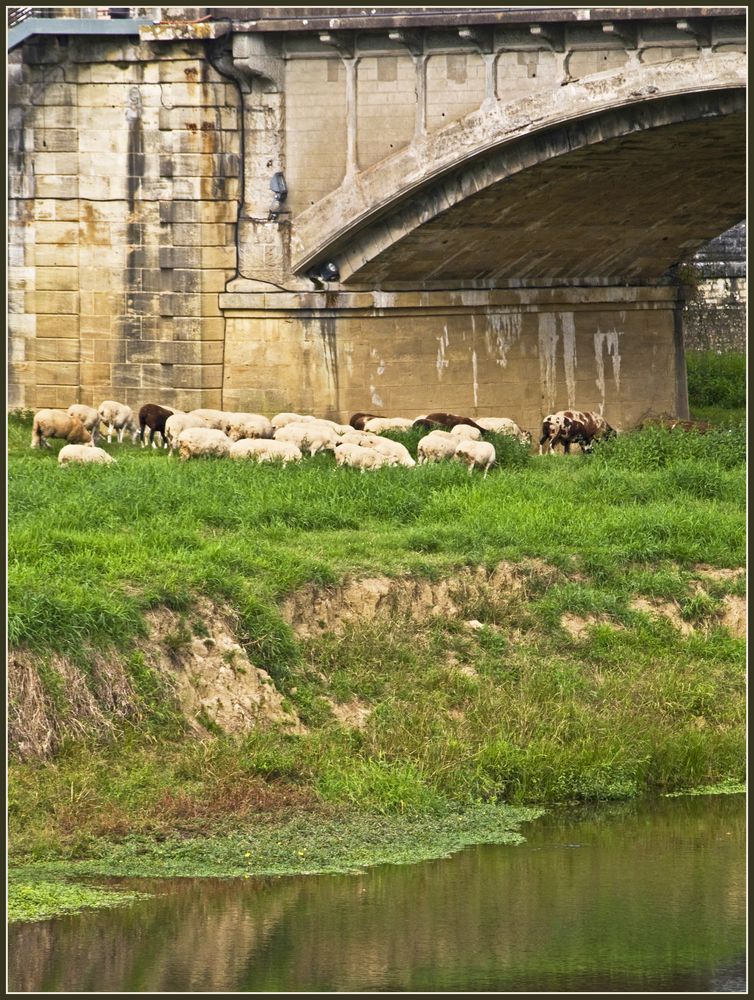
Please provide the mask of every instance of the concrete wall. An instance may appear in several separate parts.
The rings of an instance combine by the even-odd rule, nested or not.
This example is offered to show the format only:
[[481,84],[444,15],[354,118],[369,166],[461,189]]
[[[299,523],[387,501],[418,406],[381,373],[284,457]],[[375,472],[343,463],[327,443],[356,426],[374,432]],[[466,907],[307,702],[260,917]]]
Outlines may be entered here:
[[[254,32],[236,37],[223,55],[204,24],[155,27],[154,41],[70,36],[27,41],[9,55],[9,406],[37,408],[116,398],[136,406],[152,399],[186,408],[203,405],[275,410],[295,406],[346,416],[354,408],[416,413],[437,407],[512,415],[534,429],[544,410],[566,404],[601,408],[619,424],[649,412],[675,412],[683,407],[675,381],[683,375],[669,290],[624,288],[445,293],[422,291],[313,294],[311,280],[291,266],[305,216],[353,183],[362,194],[390,159],[404,153],[423,171],[430,151],[458,151],[449,128],[465,131],[469,113],[480,133],[494,131],[515,102],[533,102],[574,87],[607,104],[614,98],[606,73],[685,63],[702,87],[719,80],[716,53],[726,54],[733,83],[742,47],[740,24],[727,36],[722,18],[693,57],[675,25],[639,27],[635,49],[602,32],[599,25],[569,24],[550,45],[523,27],[482,32],[469,42],[456,32],[361,33],[340,51],[315,34],[276,39],[268,49]],[[270,176],[283,169],[290,191],[285,218],[268,220]],[[222,75],[209,56],[224,58]]]
[[9,406],[18,407],[68,406],[72,402],[96,403],[111,396],[137,406],[151,398],[185,406],[220,405],[224,323],[217,296],[234,272],[239,163],[239,127],[236,91],[208,63],[199,42],[153,48],[131,43],[72,38],[31,41],[12,54],[9,69],[9,215],[10,299]]
[[685,369],[674,317],[674,290],[645,288],[586,290],[566,289],[511,292],[405,293],[332,293],[303,295],[223,295],[227,324],[224,406],[241,410],[304,410],[344,421],[355,410],[413,417],[436,409],[476,416],[495,415],[512,417],[535,432],[544,413],[570,406],[601,411],[615,424],[629,426],[648,414],[684,412]]

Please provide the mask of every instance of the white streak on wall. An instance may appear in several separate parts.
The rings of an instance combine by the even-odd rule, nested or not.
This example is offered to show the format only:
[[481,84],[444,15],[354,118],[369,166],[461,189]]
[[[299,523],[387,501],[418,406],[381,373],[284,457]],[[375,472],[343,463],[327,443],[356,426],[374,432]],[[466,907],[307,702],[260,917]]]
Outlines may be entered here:
[[384,405],[383,401],[376,391],[376,386],[370,384],[371,401],[374,406],[379,407],[383,407]]
[[507,354],[513,344],[520,339],[522,328],[522,313],[496,313],[488,315],[485,336],[488,356],[495,357],[496,364],[502,367],[507,367]]
[[619,347],[619,332],[613,329],[604,333],[599,330],[595,333],[594,338],[595,359],[597,371],[596,383],[601,397],[601,401],[598,413],[603,414],[606,398],[606,392],[603,351],[606,346],[608,356],[612,357],[613,378],[617,392],[620,393],[620,375],[621,359]]
[[575,377],[576,361],[576,346],[574,313],[563,312],[561,316],[561,326],[563,337],[564,364],[568,407],[576,409],[576,381]]
[[477,355],[475,348],[472,352],[472,369],[473,385],[474,407],[478,409],[478,380]]
[[545,409],[549,412],[554,407],[556,390],[556,354],[558,337],[555,316],[550,313],[541,313],[538,317],[538,335],[540,378]]
[[392,308],[395,304],[395,293],[376,290],[373,293],[373,300],[375,308]]
[[377,369],[377,374],[381,376],[382,375],[384,374],[385,368],[386,367],[383,359],[380,359],[379,365]]
[[449,343],[449,339],[447,325],[445,325],[443,334],[436,338],[438,342],[438,348],[436,364],[438,375],[438,379],[442,380],[443,369],[448,367],[449,363],[445,356],[445,349]]

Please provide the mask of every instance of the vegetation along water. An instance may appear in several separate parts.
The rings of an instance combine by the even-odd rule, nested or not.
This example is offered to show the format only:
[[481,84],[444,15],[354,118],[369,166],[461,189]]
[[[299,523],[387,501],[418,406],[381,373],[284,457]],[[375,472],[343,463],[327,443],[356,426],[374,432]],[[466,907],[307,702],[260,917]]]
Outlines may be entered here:
[[[284,468],[218,460],[182,461],[126,443],[107,446],[118,465],[59,468],[52,454],[29,449],[30,415],[11,416],[9,427],[9,624],[11,916],[22,920],[106,902],[95,883],[73,886],[61,877],[74,870],[93,875],[221,875],[348,870],[375,862],[439,857],[467,844],[519,836],[521,823],[552,802],[612,800],[712,786],[739,787],[744,778],[744,438],[740,364],[690,359],[695,413],[717,424],[708,434],[651,428],[619,435],[587,454],[541,458],[510,438],[496,438],[499,463],[486,479],[451,464],[360,472],[336,467],[330,454]],[[261,853],[240,849],[252,834]],[[414,454],[418,434],[402,436]]]

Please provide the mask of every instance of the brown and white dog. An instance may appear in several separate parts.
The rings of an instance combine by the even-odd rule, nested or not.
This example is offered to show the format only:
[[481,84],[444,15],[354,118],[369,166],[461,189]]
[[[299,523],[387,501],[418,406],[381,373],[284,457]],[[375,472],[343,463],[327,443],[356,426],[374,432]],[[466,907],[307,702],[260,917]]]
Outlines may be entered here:
[[553,454],[555,447],[559,443],[563,445],[564,453],[568,454],[572,443],[579,444],[583,452],[591,452],[594,440],[613,436],[618,432],[609,425],[601,415],[592,411],[563,410],[546,416],[543,420],[542,435],[539,445],[539,453],[543,455],[543,446],[547,442],[545,449],[548,454]]

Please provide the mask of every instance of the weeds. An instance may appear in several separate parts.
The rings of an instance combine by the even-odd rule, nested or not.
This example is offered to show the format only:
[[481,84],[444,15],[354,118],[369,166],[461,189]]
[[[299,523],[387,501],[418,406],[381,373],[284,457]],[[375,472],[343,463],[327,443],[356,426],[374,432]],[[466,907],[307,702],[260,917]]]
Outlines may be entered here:
[[[154,450],[115,446],[119,465],[59,470],[52,455],[30,451],[24,421],[10,421],[8,643],[35,651],[41,663],[54,652],[80,658],[86,648],[108,649],[122,657],[143,714],[138,729],[120,723],[111,739],[64,746],[52,765],[30,763],[11,767],[9,810],[13,853],[27,857],[93,856],[107,843],[141,837],[219,833],[284,809],[346,809],[394,817],[431,816],[478,803],[606,799],[744,779],[743,644],[719,627],[721,603],[728,593],[743,594],[744,581],[719,581],[696,594],[690,585],[695,564],[738,568],[744,561],[743,436],[737,429],[687,435],[654,428],[605,441],[592,455],[539,459],[511,438],[497,440],[499,465],[485,480],[454,464],[380,470],[367,476],[336,468],[330,455],[284,468],[217,461],[179,463]],[[183,617],[167,644],[178,657],[195,636],[209,638],[192,605],[197,593],[233,610],[250,660],[270,673],[309,731],[297,736],[259,729],[243,738],[190,739],[161,677],[134,648],[150,608],[165,604]],[[278,612],[279,599],[307,582],[327,587],[351,573],[449,577],[460,567],[526,559],[549,566],[514,588],[459,593],[457,617],[403,614],[357,621],[344,633],[300,642]],[[699,627],[686,639],[667,619],[631,609],[635,595],[676,603],[682,619]],[[370,710],[363,730],[347,730],[335,720],[331,705],[354,698]],[[54,674],[41,668],[43,690],[56,707],[64,694]],[[564,614],[579,615],[587,625],[577,639],[560,627]],[[418,432],[394,436],[415,451]],[[463,623],[473,618],[483,626],[472,632]],[[96,517],[83,518],[96,499]]]

